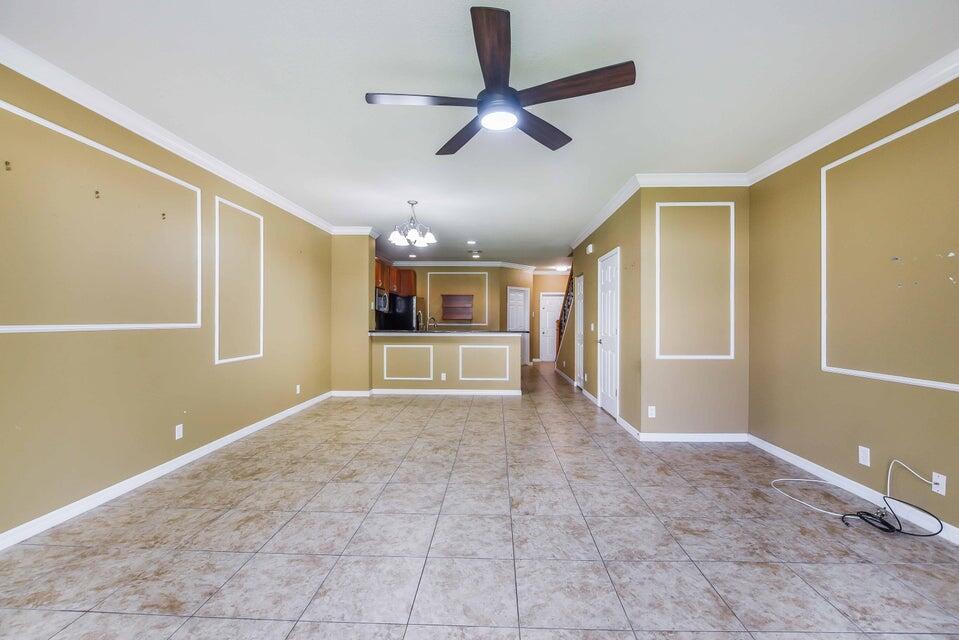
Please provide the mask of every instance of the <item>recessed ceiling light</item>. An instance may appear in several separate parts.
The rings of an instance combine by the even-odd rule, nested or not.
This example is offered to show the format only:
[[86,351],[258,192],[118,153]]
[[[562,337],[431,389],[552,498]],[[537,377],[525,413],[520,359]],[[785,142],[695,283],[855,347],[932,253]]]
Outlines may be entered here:
[[415,258],[418,256],[415,254],[409,254],[408,257],[411,258]]
[[465,242],[469,245],[475,245],[476,243],[476,241],[474,240],[468,240]]
[[472,258],[477,259],[481,257],[480,254],[478,254],[474,253],[473,255],[472,253]]

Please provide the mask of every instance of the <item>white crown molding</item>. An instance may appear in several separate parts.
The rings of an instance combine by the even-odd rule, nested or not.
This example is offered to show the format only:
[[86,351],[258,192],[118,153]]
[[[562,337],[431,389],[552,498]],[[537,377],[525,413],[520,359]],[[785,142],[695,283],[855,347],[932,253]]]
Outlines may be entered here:
[[490,268],[506,268],[515,269],[532,273],[536,270],[534,266],[518,264],[509,262],[493,261],[423,261],[407,260],[405,261],[393,261],[391,265],[403,267],[467,267]]
[[959,50],[958,48],[863,104],[748,171],[749,185],[754,184],[907,104],[952,80],[959,77]]
[[4,36],[0,34],[0,63],[7,67],[173,153],[185,159],[305,221],[333,235],[379,235],[370,227],[336,226],[200,149],[136,112]]
[[532,272],[534,276],[568,276],[570,273],[570,269],[559,271],[561,270],[550,269],[552,270],[535,270]]
[[641,187],[748,187],[760,181],[945,84],[959,77],[959,50],[958,48],[875,97],[744,173],[669,173],[635,174],[620,188],[570,245],[574,249],[614,213]]

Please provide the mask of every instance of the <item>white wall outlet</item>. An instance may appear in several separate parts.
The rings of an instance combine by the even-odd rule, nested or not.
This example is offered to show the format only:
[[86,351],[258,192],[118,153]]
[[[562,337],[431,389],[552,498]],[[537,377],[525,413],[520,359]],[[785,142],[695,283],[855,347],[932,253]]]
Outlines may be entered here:
[[947,477],[944,475],[933,471],[932,478],[932,492],[945,496],[946,494],[946,485]]
[[648,418],[656,418],[656,406],[654,405],[649,405],[647,409],[647,414]]
[[446,372],[441,372],[441,381],[446,381],[447,377],[447,376]]
[[871,466],[870,459],[870,450],[868,447],[860,446],[858,448],[858,458],[859,464],[863,465],[868,467]]
[[298,396],[301,392],[301,385],[299,384],[297,384],[295,388],[295,391]]
[[594,250],[593,244],[591,243],[587,245],[586,250],[586,254],[592,254]]
[[175,440],[177,440],[182,439],[183,435],[183,424],[177,424],[176,426],[175,424],[174,434]]
[[590,330],[591,332],[595,331],[595,324],[591,322],[590,325]]
[[588,374],[584,372],[584,382],[587,382],[588,380]]
[[566,361],[564,361],[566,360],[562,361],[562,365],[565,369],[566,365]]

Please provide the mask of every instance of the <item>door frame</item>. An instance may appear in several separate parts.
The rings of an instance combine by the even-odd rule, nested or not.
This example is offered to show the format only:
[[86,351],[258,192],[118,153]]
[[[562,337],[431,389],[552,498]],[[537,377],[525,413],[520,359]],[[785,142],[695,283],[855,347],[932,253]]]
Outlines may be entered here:
[[[561,300],[560,313],[562,313],[562,302],[565,297],[565,293],[555,292],[540,292],[540,298],[539,305],[540,309],[539,324],[539,329],[542,331],[543,316],[542,309],[544,302],[544,297],[557,297]],[[552,360],[543,360],[543,336],[541,332],[539,337],[539,357],[537,361],[556,362],[558,355],[558,348]]]
[[510,332],[509,325],[509,300],[510,292],[515,290],[524,292],[524,316],[525,332],[521,338],[522,351],[521,354],[521,364],[530,364],[530,340],[529,336],[530,328],[530,309],[531,287],[507,286],[507,322],[506,331]]
[[[602,309],[601,290],[602,286],[601,265],[603,261],[615,255],[617,259],[616,295],[617,337],[616,347],[617,369],[615,413],[611,412],[614,418],[619,418],[620,393],[621,389],[621,338],[622,334],[621,313],[621,289],[622,263],[619,245],[597,259],[597,335],[602,328]],[[602,345],[597,342],[597,379],[596,396],[597,404],[600,408],[608,411],[602,404],[602,378],[601,355]]]
[[[581,274],[573,278],[574,306],[575,319],[574,324],[574,386],[581,388],[585,387],[584,377],[585,371],[585,276]],[[581,329],[582,343],[576,343]]]

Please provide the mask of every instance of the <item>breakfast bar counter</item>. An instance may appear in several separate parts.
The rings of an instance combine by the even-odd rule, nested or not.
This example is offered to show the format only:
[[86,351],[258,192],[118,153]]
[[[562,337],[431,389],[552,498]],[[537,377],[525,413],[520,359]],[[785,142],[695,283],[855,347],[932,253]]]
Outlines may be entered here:
[[373,394],[455,394],[520,395],[521,363],[521,333],[508,332],[473,331],[373,331],[369,333],[371,342],[371,367]]

